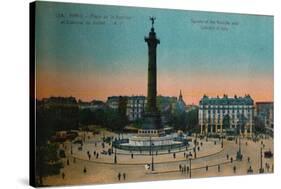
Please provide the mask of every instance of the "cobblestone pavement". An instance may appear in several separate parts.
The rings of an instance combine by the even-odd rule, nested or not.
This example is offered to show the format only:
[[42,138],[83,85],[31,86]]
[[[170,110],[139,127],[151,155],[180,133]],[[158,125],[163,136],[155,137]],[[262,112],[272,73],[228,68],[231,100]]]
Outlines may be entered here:
[[[181,179],[190,178],[189,172],[183,172],[179,170],[180,165],[189,167],[189,161],[183,155],[192,152],[191,165],[191,178],[238,175],[245,175],[251,165],[254,174],[259,173],[260,165],[260,150],[262,146],[263,152],[269,150],[273,151],[273,138],[264,139],[258,142],[254,142],[251,140],[241,139],[241,151],[243,155],[242,161],[236,161],[236,154],[238,150],[238,142],[234,141],[223,140],[223,149],[221,143],[218,139],[199,140],[200,150],[196,154],[196,158],[194,158],[194,153],[191,148],[186,151],[176,152],[176,158],[173,157],[173,152],[160,155],[154,154],[154,171],[144,169],[145,165],[151,163],[152,157],[151,155],[134,154],[132,159],[131,153],[123,154],[118,154],[123,152],[117,150],[117,163],[114,165],[114,155],[105,155],[100,153],[104,150],[107,150],[110,146],[106,143],[103,149],[101,140],[102,136],[113,136],[113,133],[105,133],[98,135],[85,134],[85,140],[82,150],[78,150],[79,144],[71,144],[71,142],[65,142],[63,146],[65,148],[67,157],[63,159],[65,166],[61,171],[65,174],[64,180],[60,174],[44,178],[44,184],[49,185],[66,185],[89,184],[100,184],[105,183],[128,182],[147,181],[156,180]],[[273,158],[263,158],[263,167],[266,173],[271,173],[273,170]],[[94,151],[100,154],[98,158],[94,155]],[[121,174],[120,181],[118,177],[119,172]],[[91,156],[90,159],[88,155],[88,151]],[[123,174],[126,173],[124,181]],[[200,145],[201,141],[204,145]],[[68,160],[69,165],[66,164]],[[71,152],[72,145],[72,154]]]

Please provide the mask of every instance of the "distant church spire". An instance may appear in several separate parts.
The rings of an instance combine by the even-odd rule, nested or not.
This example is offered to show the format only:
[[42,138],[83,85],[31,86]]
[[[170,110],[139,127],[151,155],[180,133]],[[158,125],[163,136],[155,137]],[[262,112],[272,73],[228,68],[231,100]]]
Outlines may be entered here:
[[179,100],[183,100],[182,97],[182,93],[180,89]]

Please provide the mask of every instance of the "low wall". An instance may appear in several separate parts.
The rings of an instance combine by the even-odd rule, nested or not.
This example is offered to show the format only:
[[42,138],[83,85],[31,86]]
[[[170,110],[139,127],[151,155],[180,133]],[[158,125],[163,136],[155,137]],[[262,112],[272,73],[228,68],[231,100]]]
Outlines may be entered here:
[[[179,149],[180,151],[180,149],[188,147],[189,145],[187,140],[184,140],[180,141],[181,143],[170,144],[166,145],[161,145],[145,146],[141,146],[123,145],[129,143],[129,139],[122,139],[120,140],[113,141],[112,146],[115,148],[124,150],[129,151],[139,151],[137,152],[146,151],[159,151]],[[179,142],[178,139],[177,141]]]

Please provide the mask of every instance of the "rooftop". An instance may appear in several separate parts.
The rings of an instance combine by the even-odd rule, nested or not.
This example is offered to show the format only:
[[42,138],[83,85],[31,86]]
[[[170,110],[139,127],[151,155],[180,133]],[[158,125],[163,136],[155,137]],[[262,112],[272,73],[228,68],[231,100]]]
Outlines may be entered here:
[[228,95],[224,94],[223,97],[218,97],[220,96],[214,97],[209,97],[205,95],[203,97],[200,101],[199,104],[202,105],[253,105],[254,103],[254,102],[250,95],[246,95],[243,97],[237,97],[235,94],[234,97],[228,97]]

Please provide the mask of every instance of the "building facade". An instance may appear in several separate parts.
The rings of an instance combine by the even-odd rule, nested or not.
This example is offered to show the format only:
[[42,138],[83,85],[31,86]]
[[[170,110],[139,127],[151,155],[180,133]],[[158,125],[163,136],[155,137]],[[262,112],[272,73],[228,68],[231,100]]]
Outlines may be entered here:
[[79,109],[83,110],[86,109],[93,111],[96,110],[100,109],[104,109],[106,108],[106,104],[102,101],[96,100],[94,100],[90,102],[85,102],[81,100],[79,100],[78,103]]
[[145,109],[145,104],[146,99],[145,96],[130,96],[132,97],[128,97],[126,113],[127,116],[129,121],[134,121],[138,119],[142,118],[143,113]]
[[256,102],[256,113],[258,118],[263,122],[265,127],[268,128],[272,128],[273,130],[274,122],[274,109],[273,102]]
[[204,95],[202,99],[200,100],[199,105],[199,114],[198,112],[199,120],[199,124],[201,128],[201,134],[218,133],[223,134],[221,133],[226,133],[230,130],[235,130],[241,134],[251,137],[252,135],[253,122],[254,110],[254,102],[250,95],[246,95],[243,97],[237,97],[236,94],[233,98],[229,98],[226,94],[221,98],[217,96],[215,98]]
[[122,104],[122,101],[126,102],[126,101],[128,97],[126,96],[111,96],[107,98],[106,104],[107,104],[109,108],[116,110],[118,110],[119,109],[121,104]]

